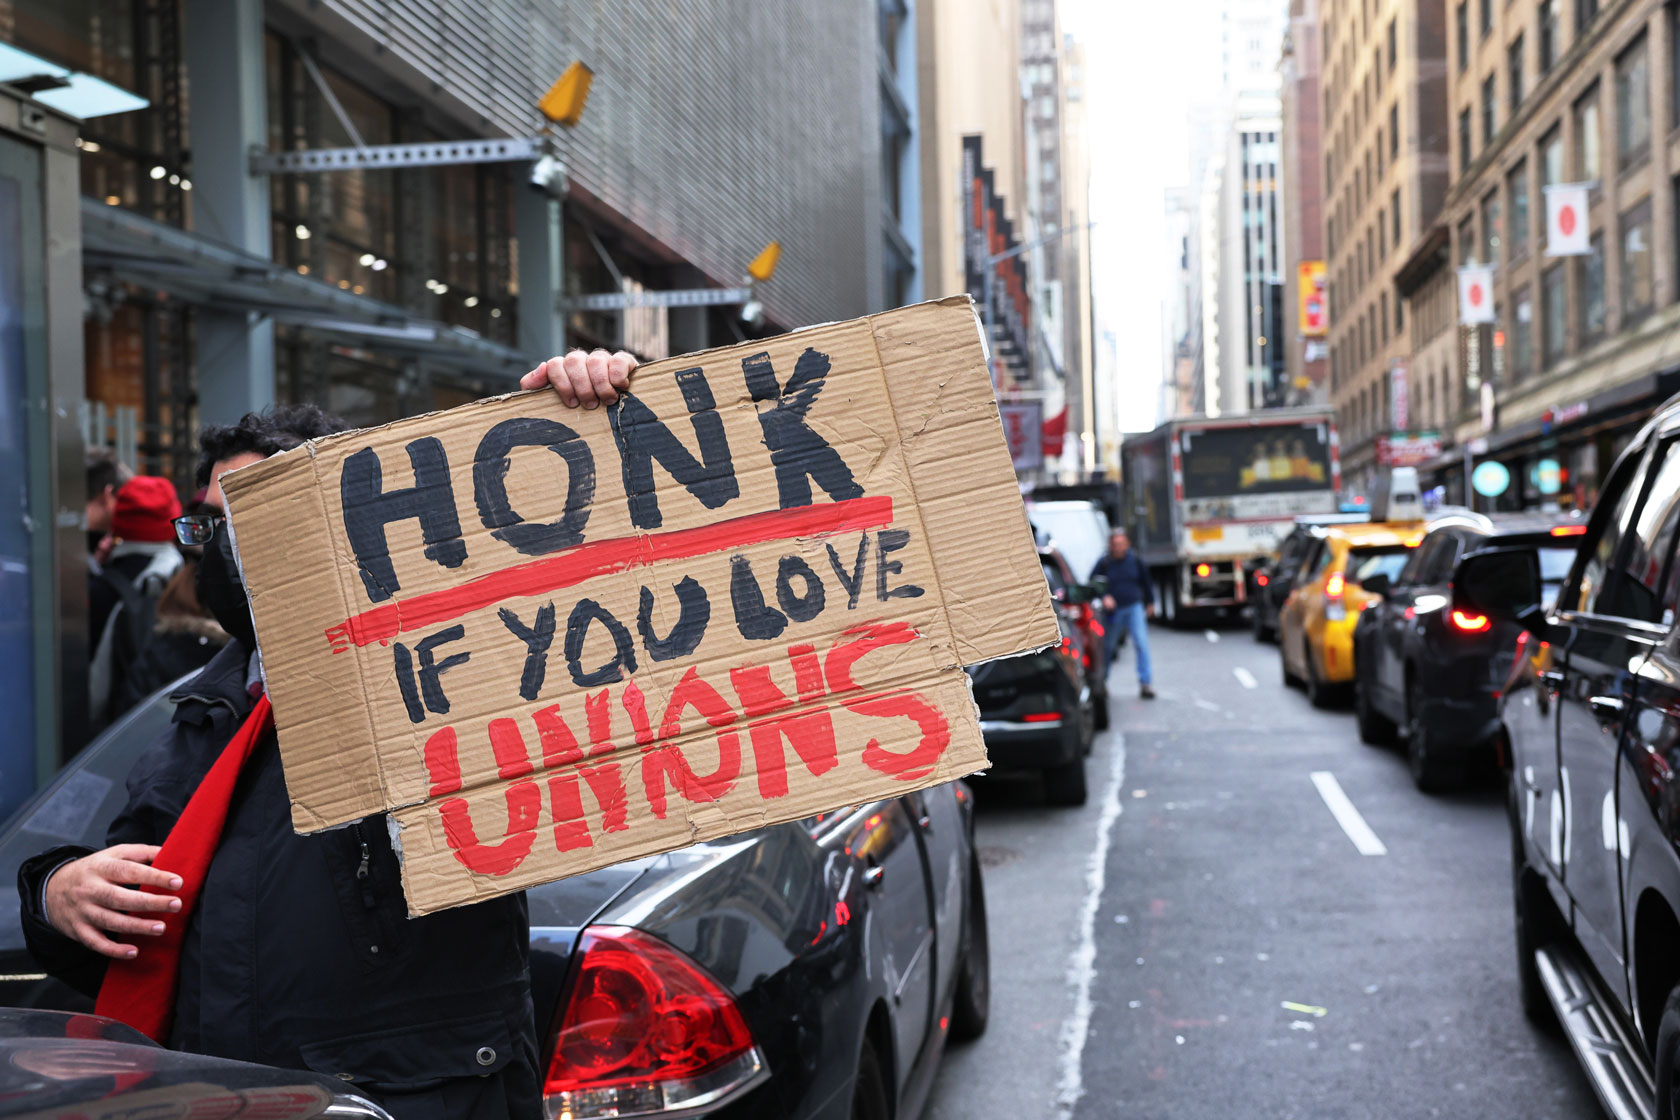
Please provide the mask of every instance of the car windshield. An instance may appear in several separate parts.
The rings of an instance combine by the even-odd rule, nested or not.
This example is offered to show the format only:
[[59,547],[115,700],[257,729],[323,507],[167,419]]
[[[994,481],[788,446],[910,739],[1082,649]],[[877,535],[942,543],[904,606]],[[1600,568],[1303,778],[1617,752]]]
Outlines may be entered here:
[[1382,548],[1356,548],[1351,550],[1346,567],[1346,577],[1349,582],[1356,583],[1372,576],[1380,574],[1388,576],[1391,580],[1396,579],[1413,553],[1412,549],[1402,546],[1391,546]]
[[[26,860],[56,845],[75,845],[94,848],[104,847],[107,827],[127,799],[126,779],[137,758],[169,725],[175,706],[168,696],[181,682],[176,682],[147,699],[93,741],[64,766],[52,784],[39,795],[18,809],[0,830],[0,882],[15,883],[19,867]],[[19,903],[15,889],[0,890],[0,922],[10,939],[16,936]]]

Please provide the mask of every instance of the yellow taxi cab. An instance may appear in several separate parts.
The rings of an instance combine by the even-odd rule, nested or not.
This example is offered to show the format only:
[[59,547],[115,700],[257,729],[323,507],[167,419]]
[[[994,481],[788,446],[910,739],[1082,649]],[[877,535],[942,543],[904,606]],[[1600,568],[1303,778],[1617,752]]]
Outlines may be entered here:
[[1353,636],[1360,612],[1380,599],[1359,586],[1362,580],[1380,573],[1396,578],[1427,529],[1422,519],[1414,521],[1331,525],[1315,530],[1313,543],[1305,551],[1291,591],[1278,613],[1277,630],[1284,684],[1304,688],[1315,707],[1327,706],[1354,681]]

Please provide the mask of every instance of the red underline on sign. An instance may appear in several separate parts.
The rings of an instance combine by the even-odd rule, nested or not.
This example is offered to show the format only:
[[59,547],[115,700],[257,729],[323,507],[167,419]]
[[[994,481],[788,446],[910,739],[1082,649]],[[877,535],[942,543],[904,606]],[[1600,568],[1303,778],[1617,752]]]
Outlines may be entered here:
[[701,527],[584,543],[563,552],[475,578],[455,587],[426,593],[364,611],[325,631],[334,653],[389,640],[399,634],[436,625],[509,599],[536,596],[574,586],[596,577],[662,561],[680,560],[764,543],[880,528],[892,523],[892,500],[888,496],[847,499],[829,504],[753,513]]

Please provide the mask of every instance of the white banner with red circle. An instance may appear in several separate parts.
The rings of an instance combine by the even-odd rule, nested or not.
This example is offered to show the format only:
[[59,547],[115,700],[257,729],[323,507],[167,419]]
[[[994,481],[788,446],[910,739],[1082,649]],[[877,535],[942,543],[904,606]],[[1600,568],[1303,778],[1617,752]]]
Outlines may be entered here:
[[1491,265],[1469,265],[1458,268],[1459,314],[1460,323],[1467,326],[1495,322],[1493,283],[1493,270]]
[[1545,188],[1547,217],[1546,256],[1551,257],[1589,254],[1590,249],[1588,212],[1590,184],[1585,183],[1552,184]]

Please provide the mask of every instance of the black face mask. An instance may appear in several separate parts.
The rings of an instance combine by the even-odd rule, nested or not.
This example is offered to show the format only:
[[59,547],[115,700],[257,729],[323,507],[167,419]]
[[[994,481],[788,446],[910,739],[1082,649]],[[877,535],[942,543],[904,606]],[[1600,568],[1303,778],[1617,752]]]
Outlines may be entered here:
[[233,551],[231,535],[223,523],[218,528],[214,538],[204,548],[195,581],[198,598],[222,627],[248,651],[256,651],[257,643],[246,591]]

